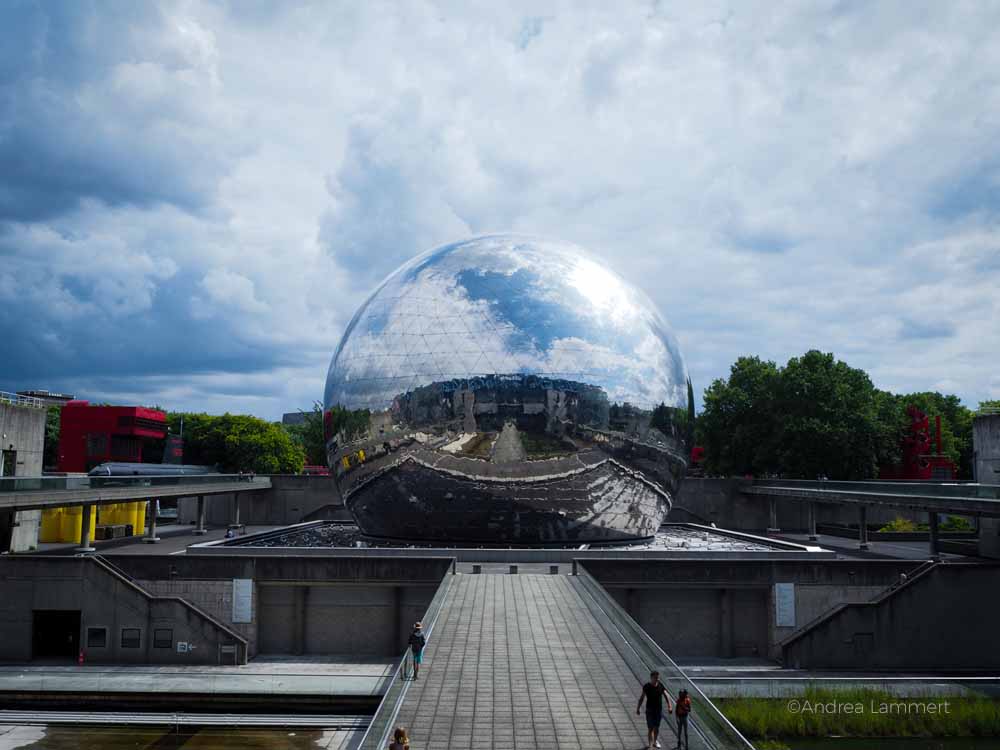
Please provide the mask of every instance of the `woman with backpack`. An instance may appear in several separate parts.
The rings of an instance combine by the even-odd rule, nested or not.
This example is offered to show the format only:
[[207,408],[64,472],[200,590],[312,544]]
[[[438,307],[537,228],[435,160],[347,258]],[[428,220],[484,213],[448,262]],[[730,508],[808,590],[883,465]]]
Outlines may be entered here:
[[426,643],[426,638],[422,630],[422,623],[418,621],[414,624],[413,631],[409,638],[409,644],[412,653],[414,674],[414,680],[418,680],[419,669],[422,662],[422,653]]

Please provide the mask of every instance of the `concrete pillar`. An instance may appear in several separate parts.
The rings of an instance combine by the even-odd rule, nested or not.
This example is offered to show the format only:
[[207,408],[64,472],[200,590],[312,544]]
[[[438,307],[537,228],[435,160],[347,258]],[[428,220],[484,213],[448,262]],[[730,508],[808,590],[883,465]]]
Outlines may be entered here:
[[628,615],[638,622],[639,616],[639,606],[638,593],[635,588],[627,588],[625,591],[625,608]]
[[816,503],[811,501],[807,503],[808,525],[808,537],[809,541],[818,541],[818,537],[816,527]]
[[929,536],[929,550],[931,559],[937,560],[940,559],[939,542],[939,530],[938,525],[939,517],[937,512],[932,511],[928,513]]
[[393,586],[393,615],[394,625],[386,653],[393,654],[397,653],[400,649],[402,643],[405,649],[406,638],[402,616],[403,588],[400,586]]
[[148,529],[148,535],[142,539],[144,543],[155,543],[161,540],[157,537],[156,522],[156,500],[150,499],[147,503]]
[[90,529],[93,506],[92,504],[85,504],[82,508],[82,523],[80,541],[80,546],[74,550],[78,553],[90,553],[95,552],[95,548],[91,544],[91,538]]
[[300,655],[304,654],[306,650],[306,613],[308,602],[309,587],[305,586],[294,586],[294,591],[293,610],[292,614],[293,618],[293,654]]
[[859,505],[859,550],[869,550],[867,520],[867,506],[863,505]]
[[239,493],[235,491],[234,496],[234,504],[232,519],[232,525],[240,525],[240,516]]
[[773,497],[769,497],[769,525],[767,531],[770,532],[776,532],[780,531],[777,520],[777,498]]
[[733,594],[731,589],[722,589],[720,592],[720,656],[724,658],[732,658],[735,654],[735,642],[733,608]]
[[192,532],[196,535],[203,535],[207,533],[205,521],[205,499],[203,495],[197,497],[197,522],[196,529]]

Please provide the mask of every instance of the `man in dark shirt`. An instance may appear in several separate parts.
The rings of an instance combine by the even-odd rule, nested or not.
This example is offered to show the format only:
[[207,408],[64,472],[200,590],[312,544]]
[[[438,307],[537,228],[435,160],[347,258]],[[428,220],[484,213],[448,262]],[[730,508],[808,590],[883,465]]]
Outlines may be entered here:
[[646,703],[646,718],[648,733],[648,746],[650,750],[661,747],[658,737],[663,711],[663,703],[665,699],[667,712],[672,713],[672,706],[665,687],[660,681],[658,670],[650,673],[650,681],[643,686],[635,715],[639,715],[644,699]]

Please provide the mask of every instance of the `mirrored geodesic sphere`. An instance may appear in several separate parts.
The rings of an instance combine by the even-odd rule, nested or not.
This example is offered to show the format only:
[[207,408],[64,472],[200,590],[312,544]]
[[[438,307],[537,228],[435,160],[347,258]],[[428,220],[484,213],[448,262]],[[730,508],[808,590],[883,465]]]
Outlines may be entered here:
[[572,543],[634,539],[652,535],[665,517],[687,465],[693,413],[692,389],[675,339],[649,299],[574,244],[499,234],[448,245],[416,257],[387,278],[357,311],[338,346],[328,372],[324,402],[328,460],[345,503],[365,533],[390,539],[497,544]]

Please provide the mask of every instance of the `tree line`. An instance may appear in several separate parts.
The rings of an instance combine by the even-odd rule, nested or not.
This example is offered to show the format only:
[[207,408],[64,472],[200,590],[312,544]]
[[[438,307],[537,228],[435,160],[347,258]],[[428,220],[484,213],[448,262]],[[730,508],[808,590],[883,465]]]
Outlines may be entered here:
[[[301,472],[304,465],[326,465],[322,410],[319,404],[315,404],[312,410],[305,413],[303,423],[291,425],[268,421],[251,415],[234,414],[212,415],[204,413],[168,411],[159,406],[149,407],[166,413],[170,434],[184,436],[184,463],[216,467],[225,473],[250,472],[262,474],[293,474]],[[61,406],[55,405],[48,408],[44,447],[44,466],[54,471],[58,464]]]
[[[696,422],[696,439],[705,449],[705,470],[716,475],[778,475],[791,478],[869,479],[877,477],[879,467],[897,464],[902,460],[900,442],[912,422],[905,411],[911,403],[930,417],[942,416],[942,452],[957,465],[959,478],[971,478],[973,412],[961,404],[959,397],[933,392],[897,394],[877,389],[866,372],[836,359],[833,354],[812,350],[781,365],[752,356],[741,357],[733,364],[728,377],[715,380],[705,391],[703,409]],[[1000,402],[983,402],[980,407],[997,406]]]

